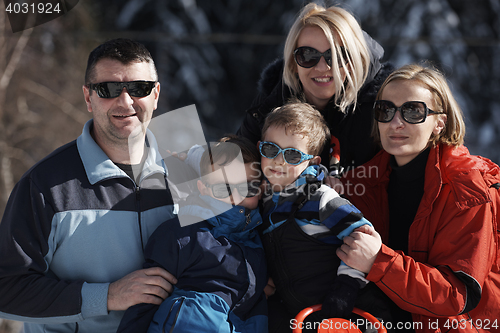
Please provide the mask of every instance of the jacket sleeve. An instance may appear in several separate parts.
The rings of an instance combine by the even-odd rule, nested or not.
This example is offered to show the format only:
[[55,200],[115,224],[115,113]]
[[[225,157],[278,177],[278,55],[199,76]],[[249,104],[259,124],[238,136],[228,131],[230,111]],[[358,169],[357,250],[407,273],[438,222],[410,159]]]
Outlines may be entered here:
[[321,223],[327,227],[336,235],[338,239],[343,240],[343,238],[351,233],[357,228],[365,224],[372,225],[369,221],[364,218],[362,213],[350,202],[346,199],[339,196],[336,191],[323,184],[319,190],[323,192],[320,201],[319,211]]
[[[383,245],[372,268],[368,274],[367,279],[376,283],[399,307],[410,312],[434,317],[439,316],[453,316],[470,311],[479,303],[481,296],[481,288],[495,261],[495,252],[496,248],[492,223],[492,205],[488,203],[460,210],[454,201],[450,201],[433,207],[434,218],[439,221],[434,231],[427,223],[427,229],[421,234],[417,236],[420,242],[429,242],[427,248],[424,244],[421,251],[417,248],[408,256],[401,252],[397,252]],[[410,242],[416,240],[410,238]],[[415,219],[414,224],[419,222]]]
[[147,332],[150,324],[159,306],[152,304],[141,303],[133,306],[126,310],[118,328],[116,333],[136,333]]
[[[95,302],[89,299],[82,299],[82,287],[85,281],[63,281],[49,274],[47,259],[51,255],[48,243],[48,238],[51,232],[54,213],[49,201],[28,176],[24,176],[15,187],[10,196],[0,227],[0,296],[0,316],[6,318],[22,321],[51,323],[72,322],[83,319],[87,316],[107,314],[107,284],[85,284],[88,293],[95,297]],[[82,311],[82,306],[88,306],[89,311],[86,315]]]

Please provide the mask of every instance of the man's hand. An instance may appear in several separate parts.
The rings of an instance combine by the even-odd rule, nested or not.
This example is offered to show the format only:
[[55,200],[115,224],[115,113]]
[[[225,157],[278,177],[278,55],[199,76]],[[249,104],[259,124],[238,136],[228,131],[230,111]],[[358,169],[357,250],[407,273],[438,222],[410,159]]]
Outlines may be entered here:
[[343,240],[343,244],[338,248],[336,252],[338,256],[345,264],[362,272],[367,274],[371,269],[380,250],[382,243],[380,235],[376,232],[374,228],[367,225],[364,225],[354,230],[349,236],[346,236]]
[[121,279],[110,284],[108,292],[108,311],[115,310],[125,310],[134,305],[144,303],[159,305],[163,300],[169,296],[173,289],[172,284],[177,283],[177,279],[167,271],[158,267],[153,267],[132,272]]

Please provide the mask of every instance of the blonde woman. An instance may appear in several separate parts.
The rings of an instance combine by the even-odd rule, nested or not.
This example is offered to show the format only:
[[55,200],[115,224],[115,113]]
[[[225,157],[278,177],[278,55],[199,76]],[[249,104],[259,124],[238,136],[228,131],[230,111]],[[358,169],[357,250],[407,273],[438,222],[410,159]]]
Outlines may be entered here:
[[348,190],[356,187],[358,191],[344,191],[353,204],[373,223],[374,228],[361,228],[345,238],[337,254],[346,264],[367,274],[366,279],[375,283],[393,303],[393,317],[406,324],[407,331],[426,332],[498,332],[500,325],[500,289],[498,229],[498,188],[500,184],[500,168],[488,159],[471,155],[463,144],[465,132],[463,116],[460,108],[455,100],[443,75],[432,67],[417,65],[407,65],[393,72],[382,85],[374,105],[375,137],[381,143],[383,150],[370,161],[347,175]]
[[238,133],[256,143],[261,137],[261,130],[266,117],[273,109],[286,103],[291,97],[295,97],[314,106],[319,110],[327,122],[334,139],[326,145],[321,155],[323,165],[327,166],[333,174],[338,167],[338,155],[329,152],[338,152],[339,147],[334,145],[340,144],[340,165],[345,168],[360,165],[373,157],[378,150],[369,135],[372,123],[371,110],[378,88],[393,68],[387,64],[381,65],[380,60],[383,55],[382,47],[365,34],[352,14],[337,6],[326,8],[311,2],[302,9],[290,30],[285,43],[283,58],[272,63],[263,71],[259,85],[259,95],[254,105],[248,110]]

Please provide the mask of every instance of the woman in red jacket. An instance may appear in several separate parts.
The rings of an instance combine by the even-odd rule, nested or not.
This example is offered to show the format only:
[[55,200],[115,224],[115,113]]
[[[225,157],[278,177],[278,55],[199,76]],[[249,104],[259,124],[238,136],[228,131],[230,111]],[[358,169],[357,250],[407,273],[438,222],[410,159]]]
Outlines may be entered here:
[[465,132],[463,115],[443,75],[434,69],[417,65],[406,65],[390,75],[380,89],[374,107],[374,135],[384,149],[367,163],[349,172],[344,181],[344,193],[351,201],[373,223],[374,228],[362,227],[344,239],[344,243],[337,252],[340,259],[350,266],[366,273],[366,278],[376,284],[394,304],[393,323],[386,323],[388,327],[398,331],[435,332],[500,332],[500,311],[499,236],[498,232],[500,168],[488,159],[470,155],[463,143]]

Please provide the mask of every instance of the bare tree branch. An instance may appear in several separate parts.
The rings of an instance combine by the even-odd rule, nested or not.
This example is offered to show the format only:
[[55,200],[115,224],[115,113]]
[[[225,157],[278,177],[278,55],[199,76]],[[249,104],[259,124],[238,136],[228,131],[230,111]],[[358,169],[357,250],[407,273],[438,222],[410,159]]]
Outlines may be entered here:
[[18,40],[15,47],[12,55],[5,69],[3,74],[0,79],[0,105],[4,105],[5,97],[5,93],[6,89],[9,84],[13,74],[15,71],[22,56],[23,51],[28,41],[33,29],[24,30],[21,36]]
[[1,169],[3,182],[6,193],[10,193],[12,190],[14,186],[14,177],[12,171],[10,158],[6,156],[2,156],[1,161]]
[[27,90],[38,95],[42,97],[56,106],[63,112],[80,124],[84,124],[88,121],[89,117],[74,106],[61,96],[46,86],[42,85],[30,80],[25,80],[22,86]]
[[12,159],[16,159],[30,166],[34,164],[36,161],[27,153],[22,149],[12,147],[8,144],[2,141],[1,143],[0,141],[0,150],[1,156]]

